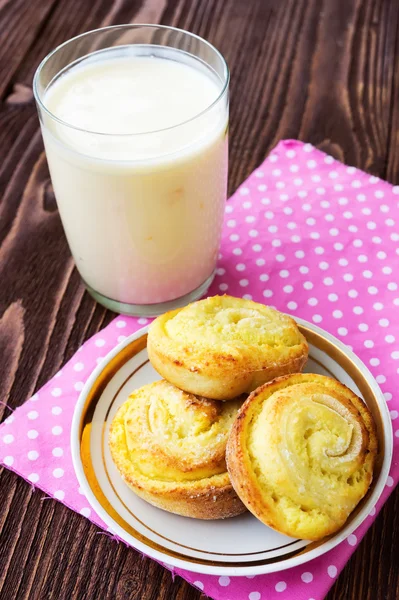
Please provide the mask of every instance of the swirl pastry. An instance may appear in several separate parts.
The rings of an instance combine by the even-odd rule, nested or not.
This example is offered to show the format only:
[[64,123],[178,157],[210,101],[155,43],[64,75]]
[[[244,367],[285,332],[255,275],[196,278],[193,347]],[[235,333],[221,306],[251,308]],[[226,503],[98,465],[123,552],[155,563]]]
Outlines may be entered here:
[[307,343],[293,319],[267,306],[247,300],[225,296],[214,296],[160,316],[150,326],[147,345],[149,358],[155,369],[164,377],[179,388],[198,395],[219,400],[229,400],[243,393],[248,393],[264,383],[278,376],[301,371],[307,359],[308,351]]
[[227,448],[227,464],[233,486],[248,509],[265,524],[280,532],[293,537],[312,540],[318,540],[340,529],[370,486],[377,449],[377,441],[374,423],[367,407],[352,391],[332,378],[311,374],[294,374],[279,378],[261,387],[251,394],[240,410],[233,426]]
[[226,469],[225,454],[228,435],[242,399],[225,404],[195,396],[179,390],[166,381],[162,380],[135,390],[119,409],[111,425],[109,443],[112,457],[123,479],[137,495],[154,505],[168,511],[182,515],[202,519],[217,519],[235,516],[245,511],[245,507],[234,492]]

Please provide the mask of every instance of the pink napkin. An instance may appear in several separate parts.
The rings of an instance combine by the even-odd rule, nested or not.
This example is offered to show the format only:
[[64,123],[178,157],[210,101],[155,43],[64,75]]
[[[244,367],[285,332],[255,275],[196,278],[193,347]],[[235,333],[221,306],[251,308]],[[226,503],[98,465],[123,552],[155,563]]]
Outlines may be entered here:
[[[324,597],[399,479],[399,393],[397,389],[397,375],[399,371],[399,293],[396,281],[399,270],[399,189],[352,167],[347,167],[308,144],[289,140],[280,142],[264,162],[237,191],[227,205],[221,254],[216,277],[209,294],[224,292],[264,302],[318,324],[350,345],[372,371],[389,404],[394,430],[394,461],[382,497],[363,524],[338,547],[307,564],[275,574],[237,578],[206,576],[178,569],[171,569],[214,599],[247,600],[320,600]],[[0,457],[2,464],[101,527],[107,527],[89,506],[79,487],[72,466],[69,443],[70,428],[74,407],[84,383],[99,360],[120,341],[147,323],[147,319],[118,317],[109,326],[85,343],[64,368],[35,395],[6,419],[0,429]]]

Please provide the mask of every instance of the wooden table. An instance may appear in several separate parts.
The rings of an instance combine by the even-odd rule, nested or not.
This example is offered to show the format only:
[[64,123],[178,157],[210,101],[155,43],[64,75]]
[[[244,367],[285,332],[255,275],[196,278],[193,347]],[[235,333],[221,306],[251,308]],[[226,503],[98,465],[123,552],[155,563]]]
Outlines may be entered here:
[[[0,182],[3,197],[0,206],[0,362],[1,400],[16,408],[58,371],[84,341],[108,323],[114,316],[95,303],[84,290],[69,253],[50,184],[31,87],[33,73],[40,60],[58,44],[79,33],[102,26],[132,22],[157,22],[187,29],[207,38],[225,54],[232,71],[231,97],[230,193],[261,161],[280,138],[297,138],[309,141],[348,164],[355,165],[392,182],[399,183],[399,75],[397,54],[399,46],[399,1],[393,0],[74,0],[3,0],[0,4],[1,34],[0,57],[0,84],[2,99],[0,110]],[[152,561],[100,534],[87,520],[52,500],[42,501],[44,495],[7,470],[2,470],[0,485],[0,599],[42,599],[195,600],[202,595],[179,578],[173,582],[170,574]],[[394,600],[399,598],[398,544],[399,540],[399,489],[392,496],[328,596],[328,600]],[[0,416],[7,417],[9,411],[0,404]]]

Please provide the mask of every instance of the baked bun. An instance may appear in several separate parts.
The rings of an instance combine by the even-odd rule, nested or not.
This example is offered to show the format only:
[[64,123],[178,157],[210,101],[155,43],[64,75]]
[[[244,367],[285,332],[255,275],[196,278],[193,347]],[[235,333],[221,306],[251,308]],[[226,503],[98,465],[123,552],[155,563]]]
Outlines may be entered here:
[[332,378],[313,374],[294,374],[276,379],[253,392],[241,408],[233,426],[227,448],[227,465],[234,488],[248,509],[265,524],[282,533],[297,538],[318,540],[340,529],[361,499],[365,496],[372,480],[373,468],[377,451],[377,437],[371,414],[365,404],[349,389]]
[[221,400],[229,400],[243,393],[249,393],[260,385],[278,376],[301,371],[307,359],[308,344],[292,318],[262,304],[229,296],[215,296],[191,304],[181,309],[174,310],[160,316],[150,325],[147,344],[149,359],[156,370],[166,379],[181,389],[205,397]]
[[225,453],[228,434],[242,400],[236,400],[226,404],[197,397],[182,391],[166,381],[162,380],[145,386],[133,392],[117,412],[110,429],[109,444],[112,457],[123,479],[136,494],[157,507],[180,515],[202,519],[217,519],[235,516],[246,510],[234,491],[226,469]]

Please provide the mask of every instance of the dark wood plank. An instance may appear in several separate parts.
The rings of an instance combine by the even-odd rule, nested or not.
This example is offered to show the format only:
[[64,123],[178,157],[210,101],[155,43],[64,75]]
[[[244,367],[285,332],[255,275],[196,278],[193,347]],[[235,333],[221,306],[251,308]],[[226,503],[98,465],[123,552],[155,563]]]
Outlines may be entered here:
[[[290,137],[310,141],[349,164],[353,164],[398,184],[399,180],[399,70],[396,56],[399,45],[399,3],[393,0],[137,0],[0,0],[0,75],[0,147],[4,151],[0,163],[0,376],[2,384],[0,400],[15,408],[51,377],[84,341],[110,321],[113,315],[94,303],[83,288],[72,263],[58,215],[46,165],[31,88],[32,75],[37,64],[55,46],[78,33],[101,26],[126,22],[160,22],[184,28],[206,37],[226,54],[232,73],[231,94],[230,193],[253,170],[279,138]],[[202,594],[152,561],[99,533],[87,520],[40,493],[8,471],[0,471],[0,599],[80,599],[195,600]],[[399,596],[399,577],[391,549],[399,548],[399,494],[396,490],[328,596],[328,600],[396,600]],[[0,419],[10,412],[0,403]]]

